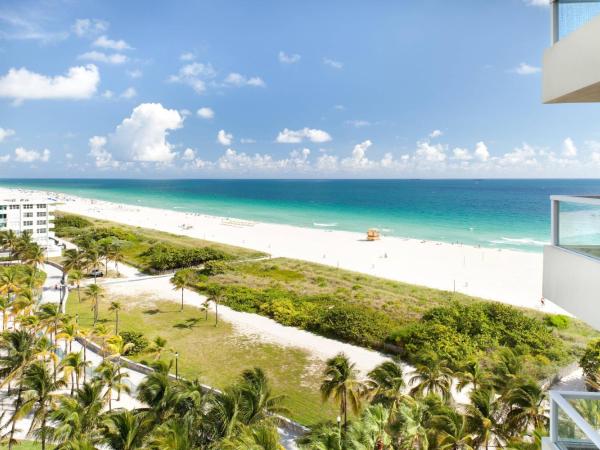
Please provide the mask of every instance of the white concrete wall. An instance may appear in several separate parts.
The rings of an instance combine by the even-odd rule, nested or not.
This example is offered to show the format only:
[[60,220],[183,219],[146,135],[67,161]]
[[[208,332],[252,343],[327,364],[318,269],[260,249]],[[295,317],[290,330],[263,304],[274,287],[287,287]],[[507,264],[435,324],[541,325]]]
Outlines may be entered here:
[[560,306],[578,318],[588,323],[596,329],[600,329],[600,260],[582,255],[554,246],[545,246],[544,251],[543,278],[543,296],[552,302]]
[[544,103],[600,102],[600,16],[594,18],[577,30],[562,39],[545,51],[543,66],[543,99]]

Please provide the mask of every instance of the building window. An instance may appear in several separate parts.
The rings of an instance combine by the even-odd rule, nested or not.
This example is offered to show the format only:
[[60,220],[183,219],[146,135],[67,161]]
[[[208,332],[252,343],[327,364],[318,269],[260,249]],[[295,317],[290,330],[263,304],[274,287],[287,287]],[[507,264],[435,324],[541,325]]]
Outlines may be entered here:
[[38,209],[45,209],[47,205],[45,204],[38,204],[36,205]]
[[40,228],[42,229],[37,229],[37,233],[40,234],[45,234],[47,230],[44,228]]
[[33,209],[33,205],[31,204],[25,204],[24,206],[23,204],[23,209]]
[[45,212],[37,212],[37,217],[46,217],[47,215],[47,213]]
[[5,219],[7,218],[7,214],[0,214],[0,219]]
[[23,224],[25,226],[33,226],[33,221],[24,221]]
[[26,212],[28,213],[24,213],[24,217],[26,218],[30,218],[33,217],[33,213],[31,212]]
[[9,209],[13,210],[17,210],[20,209],[20,205],[11,205],[10,204]]
[[37,225],[46,225],[46,221],[44,220],[38,220],[37,223]]
[[6,210],[7,208],[7,206],[5,205],[0,205],[0,210]]

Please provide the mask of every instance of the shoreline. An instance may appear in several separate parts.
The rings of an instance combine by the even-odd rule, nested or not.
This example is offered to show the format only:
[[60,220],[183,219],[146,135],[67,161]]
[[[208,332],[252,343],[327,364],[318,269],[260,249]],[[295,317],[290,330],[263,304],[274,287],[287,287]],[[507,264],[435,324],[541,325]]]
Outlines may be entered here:
[[109,202],[50,191],[12,188],[5,191],[16,193],[36,193],[55,198],[62,203],[56,210],[192,237],[261,251],[276,257],[284,257],[317,263],[396,281],[449,291],[455,291],[481,298],[552,313],[568,314],[563,310],[547,301],[545,306],[541,307],[542,254],[508,249],[498,249],[415,239],[383,236],[380,241],[366,242],[366,234],[339,230],[306,228],[282,224],[266,223],[173,210]]

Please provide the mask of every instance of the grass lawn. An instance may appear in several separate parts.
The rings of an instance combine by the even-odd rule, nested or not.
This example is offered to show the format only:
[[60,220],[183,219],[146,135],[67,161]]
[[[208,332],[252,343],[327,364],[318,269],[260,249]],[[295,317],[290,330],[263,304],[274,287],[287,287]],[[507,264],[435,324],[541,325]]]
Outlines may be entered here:
[[[138,298],[112,298],[101,301],[100,312],[101,321],[112,329],[114,325],[114,315],[107,310],[111,301],[120,301],[123,308],[120,314],[120,330],[142,332],[150,340],[159,335],[168,341],[167,347],[179,352],[179,366],[181,375],[188,378],[197,378],[209,385],[222,388],[234,382],[245,368],[261,367],[268,375],[276,394],[287,395],[286,407],[290,410],[289,417],[306,425],[312,425],[325,419],[335,419],[337,414],[332,404],[323,404],[320,399],[319,388],[323,366],[321,361],[310,359],[304,351],[261,342],[236,333],[228,323],[220,322],[216,328],[214,315],[210,314],[206,322],[204,312],[187,305],[181,313],[177,304],[169,301],[150,301]],[[72,315],[79,314],[79,324],[85,327],[92,327],[93,317],[89,301],[78,302],[76,292],[72,290],[67,306],[67,312]],[[136,360],[149,359],[150,355],[139,355]],[[172,353],[165,357],[172,358]]]
[[[38,450],[42,448],[41,443],[40,443],[33,441],[20,441],[19,444],[15,445],[12,449],[21,450]],[[8,445],[0,445],[0,449],[8,449]],[[54,447],[53,445],[49,444],[47,444],[47,448],[50,449]]]
[[[85,219],[92,223],[94,227],[115,227],[124,232],[132,234],[132,238],[123,248],[125,263],[141,269],[145,268],[145,262],[141,254],[153,246],[159,243],[168,244],[179,247],[196,248],[210,247],[224,252],[236,259],[247,259],[265,256],[265,253],[239,247],[183,236],[145,228],[132,226],[106,220],[102,220],[91,218],[86,216]],[[64,215],[73,216],[77,216],[72,214],[67,214],[57,211],[54,216],[59,217]],[[64,236],[67,240],[70,236]]]

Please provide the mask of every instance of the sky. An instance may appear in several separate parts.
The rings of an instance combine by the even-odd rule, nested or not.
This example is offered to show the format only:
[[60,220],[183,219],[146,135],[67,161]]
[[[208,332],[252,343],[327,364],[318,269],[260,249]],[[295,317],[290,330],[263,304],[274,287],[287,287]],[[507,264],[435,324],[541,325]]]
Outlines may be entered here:
[[550,42],[550,12],[546,0],[366,0],[147,1],[3,0],[0,4],[0,178],[36,177],[51,178],[384,178],[597,177],[600,170],[600,105],[542,105],[541,100],[541,59]]

